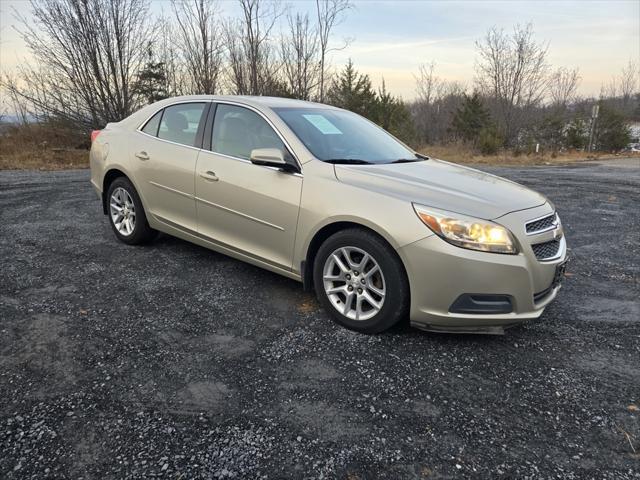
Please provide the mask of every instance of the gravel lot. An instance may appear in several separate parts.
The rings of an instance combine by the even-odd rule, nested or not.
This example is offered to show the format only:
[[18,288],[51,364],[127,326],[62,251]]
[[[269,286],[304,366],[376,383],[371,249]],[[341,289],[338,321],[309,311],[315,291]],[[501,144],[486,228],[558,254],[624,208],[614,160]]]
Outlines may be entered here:
[[565,226],[572,258],[563,291],[541,319],[500,337],[430,334],[402,326],[378,336],[359,335],[337,327],[298,283],[165,235],[148,247],[129,247],[117,242],[90,186],[88,171],[50,172],[0,172],[0,400],[0,478],[325,478],[358,479],[381,478],[640,478],[640,254],[640,163],[636,159],[577,165],[521,168],[485,168],[546,193],[556,204]]

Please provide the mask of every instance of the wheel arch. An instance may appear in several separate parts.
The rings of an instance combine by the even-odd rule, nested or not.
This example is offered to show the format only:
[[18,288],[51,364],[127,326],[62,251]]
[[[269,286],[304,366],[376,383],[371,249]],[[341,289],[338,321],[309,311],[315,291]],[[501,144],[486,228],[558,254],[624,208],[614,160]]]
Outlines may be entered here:
[[404,262],[393,243],[386,233],[384,234],[365,224],[349,219],[351,220],[338,220],[324,225],[316,231],[309,242],[302,262],[300,271],[304,290],[310,292],[313,288],[313,266],[317,253],[324,241],[336,233],[343,230],[354,228],[364,230],[374,234],[389,246],[389,247],[396,255],[404,271],[405,275],[408,280],[408,273]]
[[134,187],[139,197],[146,212],[147,210],[147,203],[143,193],[134,179],[132,175],[130,175],[126,169],[119,165],[113,165],[105,172],[102,183],[102,194],[101,194],[103,210],[104,214],[108,214],[108,204],[107,193],[109,187],[114,180],[120,177],[126,178]]
[[101,194],[102,202],[103,212],[106,216],[108,214],[107,201],[107,193],[110,186],[116,178],[124,177],[131,181],[127,174],[122,170],[115,167],[108,170],[105,174],[103,178],[102,187],[102,196]]

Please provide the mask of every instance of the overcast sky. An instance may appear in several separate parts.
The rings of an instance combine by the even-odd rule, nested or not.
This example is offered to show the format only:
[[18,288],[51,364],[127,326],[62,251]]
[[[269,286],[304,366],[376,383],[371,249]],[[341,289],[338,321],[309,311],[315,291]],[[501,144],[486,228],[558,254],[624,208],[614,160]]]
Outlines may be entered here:
[[[597,95],[602,84],[607,82],[631,60],[640,61],[640,0],[524,1],[447,1],[401,0],[397,1],[355,1],[355,7],[335,30],[334,41],[338,45],[343,38],[352,38],[350,47],[332,54],[333,63],[339,67],[351,57],[359,71],[369,74],[377,86],[383,76],[389,90],[408,99],[414,98],[415,83],[414,75],[422,63],[435,62],[438,76],[472,85],[476,51],[474,42],[482,37],[488,28],[496,26],[509,30],[516,24],[533,23],[538,41],[549,42],[549,61],[553,66],[578,67],[582,78],[580,93],[587,95]],[[12,7],[28,17],[30,7],[27,0],[0,0],[0,65],[2,70],[9,69],[28,58],[29,54],[13,27]],[[305,0],[290,1],[291,8],[305,11],[313,9],[313,2]],[[234,0],[221,0],[220,5],[225,14],[237,12]],[[168,10],[169,2],[155,0],[152,8],[154,12]]]

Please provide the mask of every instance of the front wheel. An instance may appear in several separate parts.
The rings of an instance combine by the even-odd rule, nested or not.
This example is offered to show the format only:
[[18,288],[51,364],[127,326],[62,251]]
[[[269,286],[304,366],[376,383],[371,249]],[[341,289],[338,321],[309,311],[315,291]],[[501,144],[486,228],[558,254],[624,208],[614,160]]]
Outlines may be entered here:
[[383,240],[373,233],[362,229],[350,229],[336,233],[324,242],[317,253],[314,264],[314,283],[318,299],[338,323],[350,329],[364,333],[378,333],[391,327],[407,314],[409,302],[409,288],[403,266],[395,251]]
[[132,183],[126,177],[118,177],[111,184],[107,192],[108,210],[108,214],[111,226],[117,238],[121,241],[127,244],[134,245],[145,243],[151,240],[155,237],[156,233],[148,224],[143,206],[139,196]]

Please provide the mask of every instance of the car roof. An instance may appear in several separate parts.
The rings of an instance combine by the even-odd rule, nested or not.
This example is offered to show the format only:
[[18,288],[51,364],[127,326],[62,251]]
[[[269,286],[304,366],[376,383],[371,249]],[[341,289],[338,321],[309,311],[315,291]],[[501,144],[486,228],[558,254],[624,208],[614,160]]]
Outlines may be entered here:
[[336,108],[331,106],[319,103],[289,98],[265,96],[231,95],[190,95],[167,98],[162,102],[168,104],[178,102],[203,100],[224,101],[231,101],[245,104],[256,107],[279,108]]
[[180,96],[170,97],[145,106],[128,117],[119,122],[114,122],[109,125],[113,125],[117,124],[124,128],[139,128],[141,124],[147,121],[151,115],[163,108],[178,103],[205,101],[218,101],[222,102],[226,101],[248,106],[260,110],[279,108],[306,108],[329,109],[339,110],[337,107],[313,102],[288,98],[261,96],[225,95],[186,95]]

